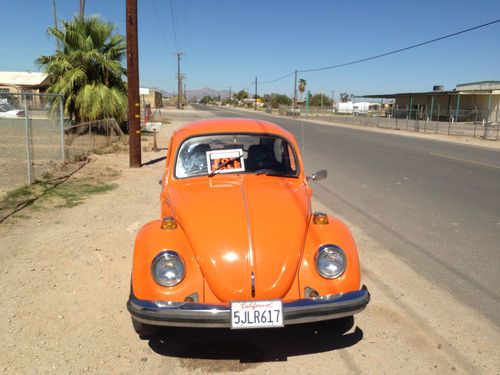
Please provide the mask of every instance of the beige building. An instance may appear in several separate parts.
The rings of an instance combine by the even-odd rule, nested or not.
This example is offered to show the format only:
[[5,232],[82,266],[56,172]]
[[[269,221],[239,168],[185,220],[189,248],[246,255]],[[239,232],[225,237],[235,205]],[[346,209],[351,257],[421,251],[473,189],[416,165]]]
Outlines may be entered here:
[[163,106],[162,95],[159,91],[149,89],[145,88],[141,88],[140,90],[141,106],[144,106],[149,104],[152,108],[159,108]]
[[443,90],[441,86],[435,86],[433,91],[425,92],[402,93],[375,95],[365,95],[364,98],[374,98],[395,99],[394,108],[396,116],[422,119],[430,117],[444,121],[450,119],[454,121],[480,121],[483,119],[490,123],[497,123],[500,119],[500,81],[483,81],[479,82],[458,84],[454,90]]
[[[46,73],[34,72],[6,72],[0,71],[0,99],[8,95],[5,94],[16,94],[20,93],[39,94],[44,94],[50,85],[50,79]],[[22,97],[14,95],[9,97],[9,103],[17,107],[23,106],[26,104],[22,101]],[[40,106],[41,101],[39,96],[27,96],[28,104],[33,107],[37,107]]]
[[46,73],[34,72],[4,72],[0,71],[0,92],[7,93],[40,93],[44,93],[50,85],[50,81]]

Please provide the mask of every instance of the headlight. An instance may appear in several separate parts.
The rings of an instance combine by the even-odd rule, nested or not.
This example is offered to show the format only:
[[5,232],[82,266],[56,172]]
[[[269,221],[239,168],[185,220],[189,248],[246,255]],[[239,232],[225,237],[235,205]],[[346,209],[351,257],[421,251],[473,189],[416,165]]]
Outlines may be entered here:
[[184,263],[176,252],[168,250],[169,251],[164,251],[157,255],[153,261],[151,270],[154,280],[160,285],[167,287],[171,287],[180,283],[184,277],[185,273],[185,268]]
[[320,275],[324,277],[329,279],[333,279],[338,277],[344,273],[346,266],[346,259],[345,255],[343,251],[340,247],[333,245],[324,245],[319,248],[316,257],[316,268]]

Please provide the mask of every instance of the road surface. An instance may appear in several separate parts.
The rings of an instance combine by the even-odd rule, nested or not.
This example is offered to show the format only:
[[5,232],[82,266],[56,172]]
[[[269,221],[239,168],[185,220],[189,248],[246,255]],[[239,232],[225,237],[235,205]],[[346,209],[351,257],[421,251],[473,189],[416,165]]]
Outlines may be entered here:
[[287,117],[270,116],[265,114],[202,106],[197,108],[208,110],[221,117],[250,117],[272,121],[292,132],[301,145],[307,171],[311,173],[322,168],[328,169],[328,179],[315,184],[314,189],[317,198],[329,208],[354,223],[380,242],[396,256],[404,261],[420,274],[439,286],[443,286],[465,303],[482,315],[500,325],[500,270],[500,151],[455,143],[401,136],[394,134],[305,122]]

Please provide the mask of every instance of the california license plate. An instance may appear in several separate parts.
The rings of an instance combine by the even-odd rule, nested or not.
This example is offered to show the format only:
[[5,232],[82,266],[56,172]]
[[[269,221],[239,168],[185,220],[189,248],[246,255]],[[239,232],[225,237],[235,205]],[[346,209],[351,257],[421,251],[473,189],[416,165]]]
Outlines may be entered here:
[[283,309],[281,300],[260,300],[256,301],[237,301],[231,302],[231,329],[263,328],[278,327],[283,327]]

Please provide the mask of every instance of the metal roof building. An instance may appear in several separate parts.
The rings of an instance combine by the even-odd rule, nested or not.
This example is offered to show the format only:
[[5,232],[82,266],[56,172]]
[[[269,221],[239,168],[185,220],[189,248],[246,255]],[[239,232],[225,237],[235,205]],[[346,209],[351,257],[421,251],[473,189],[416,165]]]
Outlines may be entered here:
[[457,84],[455,89],[451,90],[443,90],[441,86],[434,86],[433,91],[421,92],[407,92],[387,94],[375,94],[361,96],[365,98],[395,99],[394,108],[402,117],[417,118],[422,118],[425,116],[444,118],[448,117],[456,121],[470,121],[480,113],[482,118],[489,122],[498,122],[499,118],[500,104],[500,81],[481,81],[479,82]]
[[0,71],[0,90],[4,92],[16,93],[17,92],[44,92],[50,85],[50,79],[46,73],[34,72],[10,72]]

